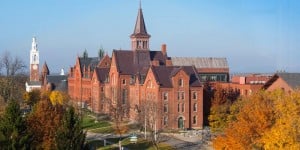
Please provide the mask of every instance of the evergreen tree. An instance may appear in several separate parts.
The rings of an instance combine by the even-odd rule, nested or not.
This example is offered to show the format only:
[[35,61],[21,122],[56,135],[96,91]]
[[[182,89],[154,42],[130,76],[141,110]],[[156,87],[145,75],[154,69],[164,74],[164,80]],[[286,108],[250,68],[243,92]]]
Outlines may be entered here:
[[29,143],[27,143],[29,137],[26,131],[26,127],[24,119],[22,116],[19,104],[15,101],[11,100],[6,108],[3,118],[0,119],[0,145],[1,145],[0,149],[25,149],[29,148]]
[[85,137],[86,135],[81,126],[81,120],[79,116],[75,113],[74,107],[69,107],[64,114],[62,122],[62,124],[58,130],[56,135],[56,139],[57,149],[62,150],[79,150],[84,148]]

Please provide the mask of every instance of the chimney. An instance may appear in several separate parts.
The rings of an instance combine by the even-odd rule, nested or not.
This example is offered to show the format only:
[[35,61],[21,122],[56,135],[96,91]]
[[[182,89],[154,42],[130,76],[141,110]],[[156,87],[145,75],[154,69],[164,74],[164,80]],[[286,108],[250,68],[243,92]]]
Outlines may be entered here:
[[167,54],[166,50],[167,52],[167,45],[166,44],[162,44],[161,46],[161,50],[164,56],[165,55]]

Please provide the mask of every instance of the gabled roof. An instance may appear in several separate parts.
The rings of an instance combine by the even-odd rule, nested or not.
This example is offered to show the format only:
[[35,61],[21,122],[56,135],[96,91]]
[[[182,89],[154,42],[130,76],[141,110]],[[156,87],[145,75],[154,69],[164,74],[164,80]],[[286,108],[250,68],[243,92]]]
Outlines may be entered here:
[[104,83],[107,78],[109,71],[110,68],[101,68],[97,67],[96,69],[95,67],[95,71],[97,79],[101,82],[99,83]]
[[50,82],[53,87],[53,90],[67,91],[68,84],[67,86],[67,80],[68,76],[66,75],[48,75],[47,77],[47,81],[49,84]]
[[265,89],[266,89],[272,85],[278,78],[282,78],[291,88],[295,89],[300,87],[300,73],[276,73],[270,80],[266,82],[266,84],[262,87]]
[[87,67],[91,66],[91,70],[94,70],[97,66],[100,60],[99,61],[99,57],[86,57],[88,58],[83,57],[79,57],[79,61],[81,70],[81,72],[83,72],[83,68],[86,67]]
[[176,66],[151,66],[152,69],[156,79],[159,83],[161,87],[169,88],[173,87],[171,79],[175,75],[181,70],[183,70],[190,78],[190,79],[189,83],[190,87],[200,87],[201,85],[200,81],[198,78],[196,69],[192,66],[180,66],[182,67]]
[[138,13],[135,26],[133,34],[132,33],[131,37],[140,36],[146,37],[150,37],[151,36],[147,33],[146,26],[144,20],[143,13],[141,7],[140,7],[138,11]]
[[135,75],[136,74],[146,74],[151,63],[151,61],[155,60],[159,61],[160,64],[163,65],[165,64],[166,58],[162,53],[161,51],[155,51],[141,50],[137,51],[125,50],[114,50],[113,52],[115,57],[118,70],[120,73],[121,74]]
[[203,57],[171,57],[172,63],[175,66],[192,66],[194,65],[197,69],[200,68],[229,68],[228,65],[227,59],[225,58],[221,58]]

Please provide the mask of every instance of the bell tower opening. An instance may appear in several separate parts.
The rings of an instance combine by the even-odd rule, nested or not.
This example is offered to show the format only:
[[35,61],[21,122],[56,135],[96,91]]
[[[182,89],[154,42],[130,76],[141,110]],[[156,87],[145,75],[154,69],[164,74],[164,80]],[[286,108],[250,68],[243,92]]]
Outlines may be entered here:
[[132,50],[149,50],[149,40],[151,36],[147,33],[146,26],[144,20],[143,14],[141,6],[141,2],[139,8],[138,13],[134,30],[133,35],[132,33],[130,37],[131,39],[131,44]]

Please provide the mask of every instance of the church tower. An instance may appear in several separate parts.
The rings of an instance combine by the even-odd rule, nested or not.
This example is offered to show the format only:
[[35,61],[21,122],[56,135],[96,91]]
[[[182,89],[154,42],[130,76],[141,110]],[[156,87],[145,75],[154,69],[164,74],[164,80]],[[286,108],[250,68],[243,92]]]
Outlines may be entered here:
[[37,48],[36,38],[34,36],[32,40],[32,45],[30,53],[30,81],[39,81],[39,52]]
[[151,36],[147,33],[146,26],[145,24],[143,15],[141,7],[141,3],[140,2],[140,7],[138,11],[138,13],[134,30],[133,34],[131,34],[130,39],[131,37],[131,42],[132,50],[149,50],[149,40]]

